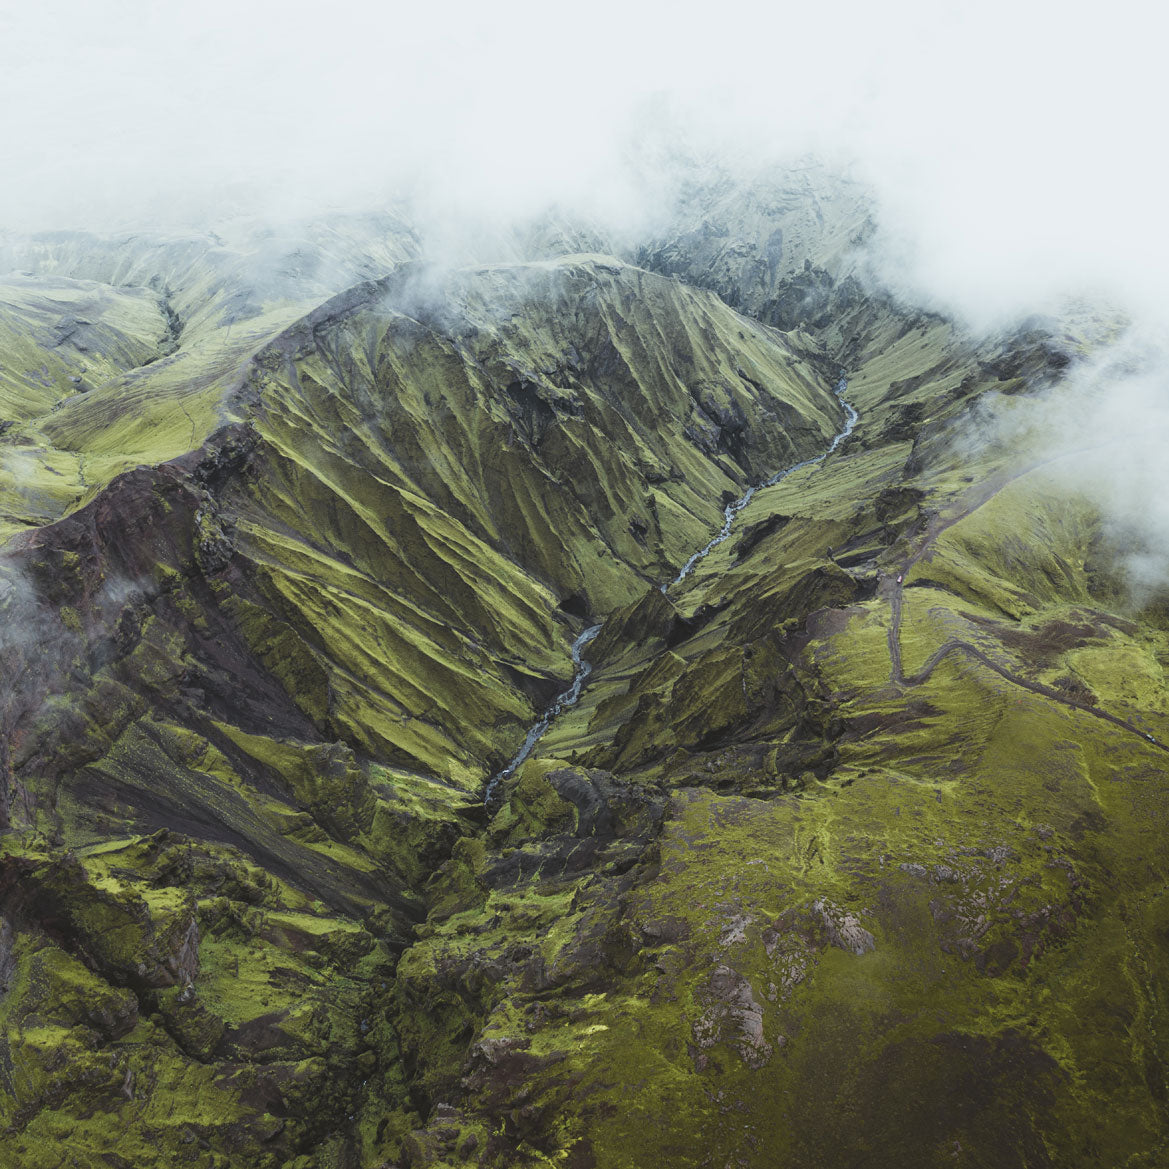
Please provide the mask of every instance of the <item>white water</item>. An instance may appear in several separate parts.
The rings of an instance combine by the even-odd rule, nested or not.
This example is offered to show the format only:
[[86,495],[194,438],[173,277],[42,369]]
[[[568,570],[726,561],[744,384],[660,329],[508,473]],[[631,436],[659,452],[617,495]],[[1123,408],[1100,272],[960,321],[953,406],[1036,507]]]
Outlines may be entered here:
[[[834,437],[826,450],[816,457],[802,461],[782,470],[760,484],[749,488],[745,494],[724,509],[724,524],[717,535],[690,558],[673,580],[659,586],[664,595],[671,585],[679,583],[717,546],[728,539],[735,519],[759,490],[775,485],[796,471],[822,463],[852,433],[858,420],[858,413],[844,398],[848,380],[842,375],[833,390],[845,411],[845,425]],[[572,656],[575,672],[571,687],[559,696],[530,729],[520,749],[508,765],[489,780],[484,795],[484,804],[490,804],[500,783],[511,777],[530,755],[553,721],[562,711],[576,705],[584,683],[593,670],[591,664],[583,659],[583,649],[595,639],[603,626],[598,624],[586,628],[572,644]]]
[[813,458],[799,462],[778,472],[768,479],[748,489],[745,494],[725,507],[723,527],[705,546],[691,556],[673,580],[659,586],[664,595],[671,586],[680,583],[715,548],[729,537],[736,517],[748,504],[758,491],[775,485],[795,472],[821,463],[852,433],[858,420],[858,413],[843,396],[847,386],[847,379],[842,375],[833,390],[845,411],[845,422],[843,427],[833,438],[827,450]]
[[592,665],[582,658],[583,649],[596,638],[602,627],[599,623],[586,628],[573,643],[571,651],[575,670],[573,682],[569,689],[561,694],[530,729],[520,749],[507,766],[490,779],[485,791],[484,803],[490,802],[499,783],[509,778],[529,756],[552,722],[563,710],[572,707],[578,701],[583,684],[592,670]]

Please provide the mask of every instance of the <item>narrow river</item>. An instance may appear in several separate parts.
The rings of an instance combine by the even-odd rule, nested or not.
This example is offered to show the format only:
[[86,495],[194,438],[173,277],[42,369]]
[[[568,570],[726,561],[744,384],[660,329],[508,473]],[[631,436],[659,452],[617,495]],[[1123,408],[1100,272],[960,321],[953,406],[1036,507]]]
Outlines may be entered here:
[[680,583],[716,547],[729,537],[736,517],[747,506],[758,491],[775,485],[795,472],[822,463],[852,433],[858,419],[857,411],[842,396],[847,388],[847,380],[842,374],[833,390],[845,411],[845,422],[843,428],[834,436],[829,447],[818,456],[797,463],[780,471],[760,484],[750,487],[741,497],[725,506],[723,527],[705,546],[691,556],[673,580],[660,586],[661,592],[666,594],[671,586]]
[[578,700],[584,683],[592,670],[592,665],[582,658],[583,649],[598,635],[602,627],[600,623],[585,629],[574,641],[571,650],[575,671],[573,682],[569,689],[560,695],[529,730],[521,748],[507,766],[491,778],[485,790],[484,803],[490,803],[499,784],[510,777],[529,756],[554,719],[561,711],[574,705]]
[[[858,412],[844,397],[848,385],[846,377],[842,374],[833,390],[845,413],[844,424],[825,451],[814,457],[797,463],[778,472],[763,482],[751,487],[740,497],[725,507],[722,528],[707,544],[688,559],[676,577],[660,586],[661,593],[666,594],[670,587],[683,581],[710,552],[729,537],[736,518],[759,491],[777,484],[795,472],[819,464],[828,458],[853,431],[859,418]],[[596,638],[602,627],[599,623],[586,628],[572,644],[572,659],[575,669],[572,685],[553,702],[528,732],[521,748],[509,763],[489,780],[484,793],[484,804],[491,804],[500,783],[511,777],[530,755],[553,721],[562,711],[576,705],[584,684],[592,671],[592,665],[583,658],[583,649]]]

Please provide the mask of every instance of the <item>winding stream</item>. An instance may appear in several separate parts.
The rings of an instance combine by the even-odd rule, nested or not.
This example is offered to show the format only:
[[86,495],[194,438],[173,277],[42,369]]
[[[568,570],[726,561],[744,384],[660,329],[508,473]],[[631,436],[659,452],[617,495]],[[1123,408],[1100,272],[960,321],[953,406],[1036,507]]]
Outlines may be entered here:
[[[844,397],[848,384],[847,379],[842,373],[833,391],[845,412],[844,426],[834,437],[826,450],[813,458],[801,461],[776,473],[768,479],[750,488],[724,509],[724,522],[718,533],[702,548],[689,558],[676,577],[660,586],[660,591],[665,595],[671,586],[682,582],[710,552],[729,537],[736,517],[759,491],[777,484],[795,472],[825,461],[853,431],[859,418],[858,412]],[[585,629],[573,643],[571,651],[575,670],[572,685],[547,708],[541,717],[529,730],[521,748],[509,763],[489,780],[484,793],[484,804],[492,801],[500,783],[511,777],[530,755],[553,721],[562,711],[576,705],[584,684],[592,671],[592,665],[582,657],[584,648],[594,640],[602,628],[600,623]]]
[[583,649],[596,638],[602,627],[600,623],[585,629],[572,644],[571,651],[575,671],[572,685],[547,708],[541,717],[529,730],[523,744],[511,761],[488,782],[484,795],[484,803],[490,803],[499,784],[510,777],[529,756],[552,722],[562,710],[572,707],[578,701],[582,687],[592,670],[591,664],[582,658]]
[[844,427],[835,435],[826,451],[813,458],[799,462],[778,472],[768,479],[749,488],[741,497],[725,506],[723,527],[705,546],[691,556],[673,580],[660,586],[660,590],[664,595],[671,586],[680,583],[716,547],[729,537],[736,517],[749,503],[758,491],[775,485],[795,472],[822,462],[851,434],[858,420],[858,413],[843,397],[848,380],[842,374],[833,391],[846,412]]

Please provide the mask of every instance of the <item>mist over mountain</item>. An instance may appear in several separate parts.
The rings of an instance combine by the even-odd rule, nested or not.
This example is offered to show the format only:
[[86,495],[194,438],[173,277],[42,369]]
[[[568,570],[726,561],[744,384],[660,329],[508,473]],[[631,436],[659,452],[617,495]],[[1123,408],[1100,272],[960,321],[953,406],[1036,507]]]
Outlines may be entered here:
[[602,4],[570,13],[514,1],[494,8],[210,3],[183,10],[134,3],[52,3],[0,16],[0,958],[0,1165],[5,1169],[410,1169],[454,1167],[1157,1166],[1166,1163],[1169,742],[1169,490],[1161,22],[1147,7],[856,5],[820,10]]

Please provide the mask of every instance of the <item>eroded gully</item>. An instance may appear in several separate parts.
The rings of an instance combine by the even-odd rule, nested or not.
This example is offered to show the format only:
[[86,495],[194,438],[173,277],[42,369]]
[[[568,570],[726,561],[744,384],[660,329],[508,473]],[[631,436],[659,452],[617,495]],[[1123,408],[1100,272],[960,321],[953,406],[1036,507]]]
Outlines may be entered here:
[[[723,524],[719,531],[707,544],[692,555],[673,579],[659,586],[663,594],[682,581],[719,545],[729,537],[736,519],[759,491],[777,484],[796,472],[822,463],[851,435],[859,419],[859,414],[844,396],[847,389],[847,379],[842,373],[833,391],[845,413],[844,424],[821,454],[786,467],[762,482],[751,487],[740,497],[725,507]],[[500,784],[510,778],[529,757],[556,717],[577,703],[585,683],[592,671],[592,666],[583,656],[583,650],[596,638],[602,627],[600,623],[586,628],[572,644],[574,677],[570,688],[556,698],[529,730],[521,747],[509,763],[488,781],[484,794],[484,804],[493,802]]]

